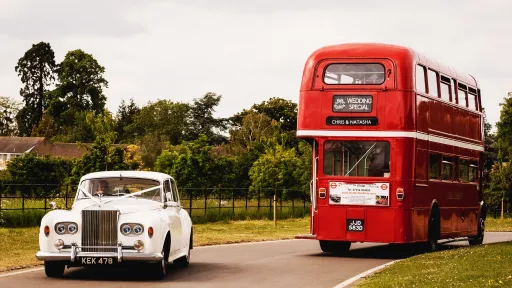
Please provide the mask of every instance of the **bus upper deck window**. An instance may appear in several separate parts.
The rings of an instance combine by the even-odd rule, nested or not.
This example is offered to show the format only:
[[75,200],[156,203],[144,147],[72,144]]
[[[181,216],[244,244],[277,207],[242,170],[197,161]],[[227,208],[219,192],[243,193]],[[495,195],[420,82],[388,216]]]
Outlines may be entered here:
[[324,83],[334,85],[338,84],[351,85],[378,85],[384,83],[386,76],[385,68],[382,64],[372,63],[334,63],[336,64],[331,64],[326,67],[324,75]]

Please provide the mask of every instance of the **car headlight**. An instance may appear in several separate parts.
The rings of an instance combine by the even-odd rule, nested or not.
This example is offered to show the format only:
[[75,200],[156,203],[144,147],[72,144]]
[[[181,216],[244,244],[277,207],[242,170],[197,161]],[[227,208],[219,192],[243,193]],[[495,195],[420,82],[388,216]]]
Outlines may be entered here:
[[70,234],[74,234],[76,233],[78,229],[76,224],[74,223],[72,223],[68,225],[67,229]]
[[134,223],[124,223],[126,224],[122,224],[120,228],[122,234],[126,236],[137,236],[142,234],[144,230],[144,228],[142,224]]
[[76,223],[72,222],[60,222],[55,224],[55,229],[56,233],[60,235],[67,234],[73,234],[77,233],[78,229],[78,225]]
[[134,234],[139,235],[141,235],[143,233],[143,229],[142,226],[137,224],[137,225],[134,226],[133,230]]

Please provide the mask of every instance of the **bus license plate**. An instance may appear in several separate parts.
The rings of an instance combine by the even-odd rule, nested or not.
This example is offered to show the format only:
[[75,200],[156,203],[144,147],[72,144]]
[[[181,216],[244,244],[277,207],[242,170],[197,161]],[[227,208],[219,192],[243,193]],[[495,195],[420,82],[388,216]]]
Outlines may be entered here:
[[347,219],[346,222],[347,231],[358,232],[363,232],[364,230],[364,220],[356,219]]
[[116,258],[114,257],[81,257],[80,262],[83,265],[112,265],[116,263]]

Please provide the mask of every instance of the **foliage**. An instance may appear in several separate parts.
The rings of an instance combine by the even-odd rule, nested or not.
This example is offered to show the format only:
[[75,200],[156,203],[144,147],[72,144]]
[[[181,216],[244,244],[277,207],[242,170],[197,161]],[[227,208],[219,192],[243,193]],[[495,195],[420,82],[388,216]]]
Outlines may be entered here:
[[245,117],[251,113],[259,113],[267,115],[271,119],[276,121],[280,124],[282,131],[287,132],[296,130],[297,124],[297,104],[291,101],[280,98],[273,97],[268,100],[263,102],[259,104],[255,104],[248,110],[244,110],[230,118],[231,122],[236,126],[241,126]]
[[296,188],[299,183],[299,179],[297,178],[300,174],[298,172],[300,165],[295,149],[286,149],[285,147],[274,142],[270,142],[268,146],[266,147],[265,152],[253,165],[249,172],[250,178],[252,183],[251,188],[255,190],[263,188],[273,188],[275,193],[280,199],[282,194],[276,194],[279,193],[285,188]]
[[64,59],[59,65],[57,72],[59,82],[54,90],[50,92],[51,101],[49,110],[54,121],[58,124],[59,128],[69,129],[80,123],[81,119],[77,116],[90,111],[95,116],[104,112],[106,97],[103,93],[103,89],[108,87],[108,82],[103,76],[105,68],[99,64],[93,56],[79,49],[67,52]]
[[130,103],[126,104],[124,100],[122,100],[117,112],[115,122],[115,130],[118,136],[116,143],[134,143],[137,136],[136,131],[134,126],[136,117],[140,113],[141,109],[134,103],[133,99],[130,99]]
[[14,136],[18,133],[18,129],[15,117],[21,108],[21,103],[13,99],[4,96],[0,96],[0,136]]
[[[10,186],[10,190],[7,192],[14,193],[16,189],[25,196],[48,196],[60,193],[60,188],[65,182],[72,168],[72,163],[67,160],[57,158],[53,158],[48,156],[42,157],[38,157],[31,153],[27,153],[8,162],[7,167],[10,177],[10,182],[14,184],[21,184],[18,186]],[[37,186],[33,186],[33,184],[40,184]]]
[[155,165],[155,171],[163,172],[173,176],[182,188],[233,187],[235,175],[234,171],[235,161],[233,157],[228,157],[216,158],[212,152],[213,146],[208,144],[208,138],[204,135],[200,135],[197,140],[181,145],[167,147],[158,158]]
[[55,71],[57,68],[55,61],[55,56],[50,44],[45,42],[41,42],[33,44],[31,48],[25,52],[24,56],[19,59],[15,69],[24,86],[20,89],[20,94],[23,98],[25,106],[20,110],[16,117],[20,136],[30,136],[33,127],[37,127],[43,115],[44,110],[48,107],[49,102],[49,98],[47,94],[48,90],[48,86],[52,84],[55,79]]
[[[497,129],[497,133],[496,137],[498,144],[504,150],[502,151],[508,150],[512,148],[512,91],[504,98],[504,102],[500,104],[501,108],[500,115],[500,120],[496,124]],[[503,154],[508,156],[508,153]],[[503,160],[509,160],[504,158]]]
[[209,143],[213,145],[227,142],[227,138],[220,133],[225,132],[227,125],[227,119],[219,118],[215,118],[213,115],[216,106],[218,106],[221,100],[222,96],[215,93],[210,92],[198,99],[194,99],[190,112],[191,120],[189,130],[187,131],[189,136],[186,140],[198,139],[201,135],[205,135],[207,138]]
[[71,172],[70,183],[74,185],[78,184],[79,179],[84,175],[89,173],[101,171],[124,170],[131,168],[129,164],[125,162],[125,150],[121,147],[112,145],[112,138],[107,135],[101,135],[103,136],[98,136],[92,145],[91,150],[84,155],[81,159],[75,161]]

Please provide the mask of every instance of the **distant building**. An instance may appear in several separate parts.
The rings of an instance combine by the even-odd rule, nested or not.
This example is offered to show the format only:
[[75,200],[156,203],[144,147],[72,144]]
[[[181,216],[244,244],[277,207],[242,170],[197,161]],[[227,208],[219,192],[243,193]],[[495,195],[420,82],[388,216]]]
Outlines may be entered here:
[[[40,156],[48,155],[54,157],[66,159],[72,159],[81,158],[90,148],[92,144],[90,143],[65,143],[59,142],[51,143],[46,137],[18,137],[0,136],[0,170],[6,169],[8,161],[25,153],[31,153]],[[117,145],[126,150],[128,145]]]

